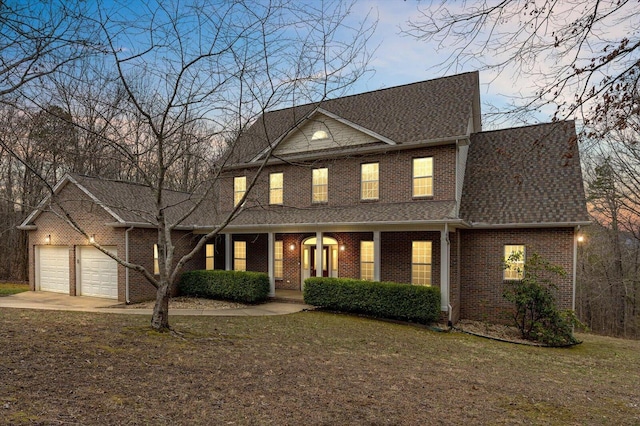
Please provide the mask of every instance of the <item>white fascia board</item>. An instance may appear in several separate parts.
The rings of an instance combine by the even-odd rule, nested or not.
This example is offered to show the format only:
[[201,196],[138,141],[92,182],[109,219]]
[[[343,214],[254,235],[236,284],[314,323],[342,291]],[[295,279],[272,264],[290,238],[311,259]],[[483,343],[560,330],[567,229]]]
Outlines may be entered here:
[[[19,225],[18,229],[30,226],[29,223],[33,222],[42,211],[45,206],[51,198],[52,194],[50,194],[43,199],[29,216]],[[69,174],[65,174],[61,180],[53,187],[52,191],[54,195],[58,193],[64,186],[68,182],[71,180],[71,176]]]
[[[385,232],[394,231],[407,231],[440,230],[445,224],[449,224],[449,229],[453,230],[457,228],[468,228],[469,226],[466,222],[460,219],[452,219],[448,220],[399,221],[391,222],[338,222],[316,223],[282,224],[229,225],[221,232],[239,234],[248,234],[274,232],[290,233],[303,232],[329,231],[336,232],[381,231]],[[193,227],[194,234],[203,234],[211,231],[214,227],[196,227]]]
[[488,223],[472,222],[471,229],[495,229],[518,228],[551,228],[564,227],[587,226],[593,223],[590,221],[579,221],[575,222],[546,222],[524,223],[495,224]]
[[394,141],[381,135],[366,128],[343,118],[339,116],[321,108],[318,108],[317,111],[318,112],[344,124],[352,128],[375,138],[390,145],[396,145],[398,144]]
[[89,190],[83,186],[78,182],[71,176],[69,176],[69,180],[73,183],[90,198],[96,204],[100,206],[115,219],[119,222],[124,222],[118,215],[101,201],[93,194]]

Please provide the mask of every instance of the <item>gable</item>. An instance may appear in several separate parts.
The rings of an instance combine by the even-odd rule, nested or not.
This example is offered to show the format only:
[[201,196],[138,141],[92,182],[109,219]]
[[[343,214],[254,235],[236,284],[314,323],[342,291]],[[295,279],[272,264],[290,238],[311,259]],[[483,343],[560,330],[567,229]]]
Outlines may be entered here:
[[277,155],[282,155],[305,152],[339,148],[376,143],[380,143],[380,140],[362,131],[337,120],[323,113],[317,112],[285,139],[280,144],[274,153]]

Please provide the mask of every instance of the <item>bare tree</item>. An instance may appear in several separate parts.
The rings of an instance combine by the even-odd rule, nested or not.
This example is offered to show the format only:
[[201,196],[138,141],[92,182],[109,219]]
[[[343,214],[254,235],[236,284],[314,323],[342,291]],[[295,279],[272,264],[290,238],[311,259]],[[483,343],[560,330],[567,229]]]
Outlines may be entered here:
[[[327,96],[343,94],[345,89],[366,71],[368,56],[366,44],[375,26],[366,16],[357,24],[348,24],[352,6],[340,1],[314,2],[227,0],[211,4],[195,1],[182,2],[150,1],[134,7],[125,2],[117,2],[110,8],[97,7],[93,14],[81,17],[100,29],[102,65],[82,69],[64,65],[51,78],[39,80],[39,91],[20,90],[30,105],[44,106],[52,103],[51,93],[58,82],[70,77],[76,90],[65,90],[65,103],[70,111],[86,100],[87,90],[97,82],[111,82],[118,94],[115,98],[94,96],[91,111],[104,111],[91,120],[84,116],[68,117],[81,132],[91,135],[118,155],[127,173],[147,186],[155,201],[153,210],[138,212],[159,231],[157,240],[159,275],[110,253],[96,241],[91,244],[121,264],[140,273],[158,290],[151,326],[159,330],[169,329],[168,304],[171,289],[186,262],[200,252],[206,242],[217,235],[242,209],[242,202],[230,213],[215,223],[215,229],[202,237],[185,256],[177,256],[173,232],[193,212],[212,200],[218,179],[235,151],[234,139],[267,110],[309,102],[322,102]],[[171,187],[190,190],[189,207],[178,217],[169,217],[166,211],[172,207],[166,189]],[[71,211],[67,211],[51,191],[53,210],[89,241],[89,236]],[[243,197],[248,196],[276,145],[274,141],[266,141],[270,149]],[[210,159],[216,153],[224,152],[212,166]]]
[[420,40],[434,43],[449,56],[441,66],[445,70],[457,70],[464,66],[495,71],[495,75],[512,73],[504,77],[519,77],[516,81],[532,85],[533,93],[517,100],[510,113],[526,114],[549,105],[556,107],[554,118],[566,118],[580,112],[588,122],[597,122],[613,107],[629,101],[627,94],[637,87],[640,74],[640,20],[637,13],[638,2],[629,0],[616,1],[582,0],[507,0],[503,1],[457,2],[433,1],[419,8],[420,16],[407,24],[403,32]]

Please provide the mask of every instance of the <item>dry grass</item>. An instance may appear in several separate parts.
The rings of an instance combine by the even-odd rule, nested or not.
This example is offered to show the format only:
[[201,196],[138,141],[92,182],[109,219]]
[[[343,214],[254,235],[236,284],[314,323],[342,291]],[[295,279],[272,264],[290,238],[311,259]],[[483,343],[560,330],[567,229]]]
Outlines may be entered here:
[[0,297],[19,293],[29,291],[29,287],[28,283],[18,283],[4,282],[0,282]]
[[172,323],[183,337],[154,333],[147,328],[148,318],[136,316],[0,309],[0,416],[0,424],[146,424],[163,425],[226,424],[242,425],[357,424],[393,425],[438,424],[640,424],[640,375],[640,342],[586,335],[579,336],[585,343],[570,349],[550,349],[507,344],[458,333],[439,333],[417,327],[313,311],[278,317],[174,317]]

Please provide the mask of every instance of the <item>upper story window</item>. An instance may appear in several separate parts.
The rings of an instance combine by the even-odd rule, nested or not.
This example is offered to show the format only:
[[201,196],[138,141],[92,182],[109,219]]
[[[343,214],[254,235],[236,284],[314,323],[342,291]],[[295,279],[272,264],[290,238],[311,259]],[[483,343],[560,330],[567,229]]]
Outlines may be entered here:
[[312,170],[312,203],[322,203],[328,201],[328,168],[320,168]]
[[522,280],[524,277],[525,249],[525,245],[504,245],[504,267],[503,280]]
[[279,205],[283,204],[283,172],[277,173],[271,173],[269,179],[269,204],[275,205]]
[[234,207],[238,205],[238,204],[242,199],[246,191],[246,176],[241,176],[237,177],[234,177]]
[[313,133],[311,140],[315,140],[326,139],[328,138],[328,134],[326,131],[322,130],[318,130]]
[[426,157],[422,158],[413,158],[413,197],[428,197],[433,196],[433,157]]
[[377,200],[379,197],[379,163],[367,163],[365,164],[361,164],[361,200]]

